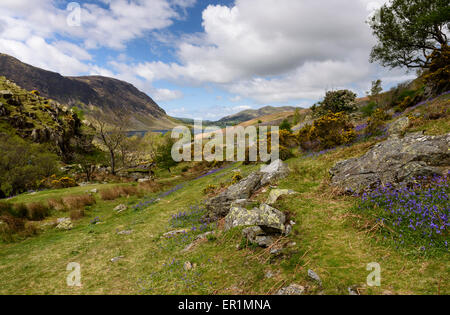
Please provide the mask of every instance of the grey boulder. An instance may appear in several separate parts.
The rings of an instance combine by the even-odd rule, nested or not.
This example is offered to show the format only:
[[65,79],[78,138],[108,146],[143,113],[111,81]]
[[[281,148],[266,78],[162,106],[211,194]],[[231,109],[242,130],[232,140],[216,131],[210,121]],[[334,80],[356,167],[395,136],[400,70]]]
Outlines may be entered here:
[[450,134],[438,136],[425,136],[420,132],[408,134],[404,138],[396,137],[392,137],[385,141],[376,145],[361,157],[347,160],[338,163],[330,170],[331,178],[331,184],[336,187],[345,192],[359,192],[376,187],[376,186],[390,184],[394,185],[401,184],[406,184],[421,176],[429,176],[442,175],[450,169],[450,151],[449,147],[450,139]]

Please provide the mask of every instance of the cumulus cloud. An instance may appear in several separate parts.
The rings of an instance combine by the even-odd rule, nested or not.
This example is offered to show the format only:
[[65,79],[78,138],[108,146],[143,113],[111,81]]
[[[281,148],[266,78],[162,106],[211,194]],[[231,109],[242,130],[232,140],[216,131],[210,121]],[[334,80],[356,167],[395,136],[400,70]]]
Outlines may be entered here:
[[236,95],[231,101],[244,97],[263,103],[272,102],[285,102],[295,99],[319,99],[327,89],[357,86],[360,93],[369,85],[371,80],[381,73],[387,78],[392,77],[388,72],[375,65],[369,64],[368,59],[371,48],[375,42],[366,21],[385,1],[353,0],[314,0],[259,0],[257,6],[253,0],[236,0],[234,6],[210,5],[203,12],[203,33],[187,37],[176,45],[179,62],[165,63],[156,61],[136,65],[141,76],[151,80],[164,79],[196,85],[207,83],[214,83]]
[[[336,88],[356,88],[360,94],[369,87],[371,79],[381,78],[391,84],[408,77],[401,71],[389,71],[368,63],[368,55],[375,41],[365,20],[386,0],[257,0],[236,0],[232,6],[210,5],[202,12],[203,33],[177,35],[166,33],[166,28],[176,20],[185,19],[186,9],[194,5],[197,0],[98,0],[102,3],[92,1],[81,5],[81,27],[70,27],[67,23],[67,12],[64,7],[57,7],[54,0],[36,0],[32,6],[25,0],[1,0],[0,5],[0,50],[32,64],[69,75],[88,73],[110,76],[131,82],[157,100],[172,100],[184,97],[180,91],[154,88],[154,83],[160,80],[168,80],[176,84],[192,86],[214,85],[231,93],[230,102],[236,103],[245,98],[261,103],[284,103],[289,101],[316,100],[323,96],[325,90]],[[172,62],[152,61],[132,61],[122,54],[103,68],[95,64],[91,51],[102,47],[122,51],[130,41],[146,37],[150,32],[161,44],[174,46],[176,60]],[[216,115],[213,110],[209,115]]]
[[[141,38],[148,32],[163,29],[171,25],[174,20],[183,18],[179,12],[195,4],[196,0],[101,0],[102,4],[88,3],[80,4],[80,26],[73,26],[67,21],[71,13],[64,7],[57,7],[58,2],[51,0],[35,0],[32,5],[28,0],[1,0],[0,5],[0,51],[11,55],[35,66],[58,72],[65,75],[95,74],[114,77],[136,83],[144,90],[154,92],[154,98],[158,100],[171,100],[181,97],[181,92],[152,88],[151,81],[146,83],[125,71],[113,71],[92,64],[93,60],[90,50],[104,47],[119,50],[124,49],[129,41],[137,38]],[[121,66],[115,65],[116,70]]]

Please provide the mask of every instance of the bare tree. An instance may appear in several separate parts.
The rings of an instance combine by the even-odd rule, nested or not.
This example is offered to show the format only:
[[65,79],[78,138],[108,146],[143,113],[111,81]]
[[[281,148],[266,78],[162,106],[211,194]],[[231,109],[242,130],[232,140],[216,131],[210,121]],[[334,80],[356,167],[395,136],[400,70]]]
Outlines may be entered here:
[[96,128],[97,136],[103,145],[107,148],[110,158],[111,173],[114,175],[116,174],[116,154],[122,143],[126,140],[127,136],[126,131],[128,120],[125,115],[118,114],[116,120],[108,124],[104,116],[97,112],[93,117],[94,123],[94,127]]

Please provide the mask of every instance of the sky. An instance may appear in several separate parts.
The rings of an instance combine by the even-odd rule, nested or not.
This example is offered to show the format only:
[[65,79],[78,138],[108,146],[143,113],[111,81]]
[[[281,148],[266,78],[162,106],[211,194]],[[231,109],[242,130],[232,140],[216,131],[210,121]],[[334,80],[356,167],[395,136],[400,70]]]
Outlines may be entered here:
[[292,106],[309,107],[321,99],[326,91],[345,88],[351,89],[362,97],[370,88],[371,80],[382,79],[385,90],[415,76],[402,69],[387,69],[368,62],[371,49],[376,42],[366,21],[385,1],[381,0],[144,0],[86,0],[75,2],[60,0],[0,0],[0,52],[11,55],[26,63],[68,76],[99,75],[117,78],[131,83],[154,99],[171,116],[210,120],[215,120],[242,110],[267,106]]

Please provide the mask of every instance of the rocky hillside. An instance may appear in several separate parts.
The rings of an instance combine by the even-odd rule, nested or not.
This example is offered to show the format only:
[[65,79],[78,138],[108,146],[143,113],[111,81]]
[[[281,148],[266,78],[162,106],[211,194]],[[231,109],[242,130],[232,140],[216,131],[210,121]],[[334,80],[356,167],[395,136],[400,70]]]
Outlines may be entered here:
[[23,138],[36,143],[46,144],[50,144],[61,157],[66,160],[70,160],[72,154],[75,150],[80,151],[90,151],[93,132],[83,125],[78,116],[71,110],[55,101],[50,100],[39,95],[39,92],[35,91],[29,92],[4,77],[0,77],[0,133],[15,134]]
[[4,76],[13,81],[20,86],[27,90],[38,90],[42,96],[53,99],[61,103],[71,106],[76,106],[81,108],[88,113],[93,107],[99,108],[108,116],[112,117],[118,112],[123,112],[130,115],[131,118],[129,130],[147,130],[175,125],[168,117],[163,109],[158,106],[150,97],[136,88],[132,85],[126,82],[110,78],[98,76],[76,77],[65,77],[57,73],[48,71],[23,63],[17,59],[5,54],[0,54],[0,75]]

